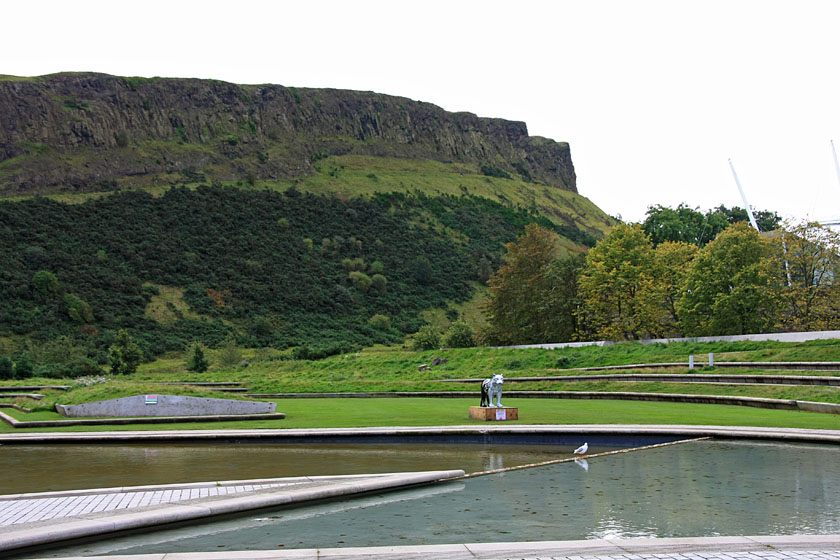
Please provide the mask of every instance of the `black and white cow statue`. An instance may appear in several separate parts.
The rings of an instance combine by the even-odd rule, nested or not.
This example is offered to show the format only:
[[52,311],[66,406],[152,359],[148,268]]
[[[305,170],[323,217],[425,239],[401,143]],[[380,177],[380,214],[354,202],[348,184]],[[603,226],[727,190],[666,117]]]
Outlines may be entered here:
[[[503,382],[504,382],[502,374],[495,374],[490,378],[483,381],[481,391],[481,401],[480,406],[485,407],[486,406],[496,408],[502,408],[501,399]],[[495,398],[496,404],[492,404]]]

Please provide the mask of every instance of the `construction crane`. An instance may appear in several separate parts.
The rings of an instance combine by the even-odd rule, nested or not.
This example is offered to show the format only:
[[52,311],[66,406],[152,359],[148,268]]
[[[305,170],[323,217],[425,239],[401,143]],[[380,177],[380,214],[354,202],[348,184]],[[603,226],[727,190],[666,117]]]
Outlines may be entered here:
[[758,231],[761,231],[754,217],[751,206],[749,204],[734,167],[730,158],[728,161],[737,187],[744,203],[749,220],[751,225]]
[[[749,204],[731,159],[728,160],[728,161],[737,187],[744,203],[750,223],[754,229],[760,233],[761,231],[754,217],[751,206]],[[784,233],[782,233],[782,244],[784,255],[784,260],[785,270],[788,286],[792,288],[792,279],[787,254],[787,245],[784,237]]]

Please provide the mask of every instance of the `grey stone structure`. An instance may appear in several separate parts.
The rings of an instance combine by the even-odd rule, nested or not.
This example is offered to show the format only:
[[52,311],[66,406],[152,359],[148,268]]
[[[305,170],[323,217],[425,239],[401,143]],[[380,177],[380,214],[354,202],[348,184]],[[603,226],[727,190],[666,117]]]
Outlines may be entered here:
[[62,416],[75,418],[94,417],[121,417],[226,415],[272,413],[276,408],[276,402],[267,402],[180,396],[161,394],[149,394],[120,398],[68,406],[56,404],[56,409]]

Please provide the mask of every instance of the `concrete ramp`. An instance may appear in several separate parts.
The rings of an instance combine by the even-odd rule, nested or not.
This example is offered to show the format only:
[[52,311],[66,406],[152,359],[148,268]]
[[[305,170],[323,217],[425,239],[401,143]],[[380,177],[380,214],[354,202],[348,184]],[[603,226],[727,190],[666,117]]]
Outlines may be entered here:
[[181,416],[228,415],[270,413],[276,411],[276,402],[267,402],[181,396],[158,394],[148,394],[93,402],[76,405],[64,405],[56,404],[56,409],[62,416],[74,418],[107,417]]

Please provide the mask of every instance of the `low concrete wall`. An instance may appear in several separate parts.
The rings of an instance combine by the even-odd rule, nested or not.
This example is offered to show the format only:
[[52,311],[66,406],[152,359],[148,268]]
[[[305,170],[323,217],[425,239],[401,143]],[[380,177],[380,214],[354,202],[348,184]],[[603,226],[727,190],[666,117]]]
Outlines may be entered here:
[[275,412],[276,403],[168,395],[160,394],[158,395],[141,395],[68,406],[56,404],[56,409],[62,416],[77,418],[104,417],[187,416],[255,414]]
[[[799,332],[787,333],[772,333],[722,336],[652,339],[633,341],[643,344],[681,342],[696,342],[700,343],[709,342],[766,341],[793,342],[801,342],[813,340],[840,339],[840,330],[828,331]],[[549,343],[543,344],[520,345],[499,347],[494,348],[507,348],[518,349],[539,348],[546,349],[575,348],[587,346],[607,346],[622,343],[611,341],[595,341],[590,342]]]

